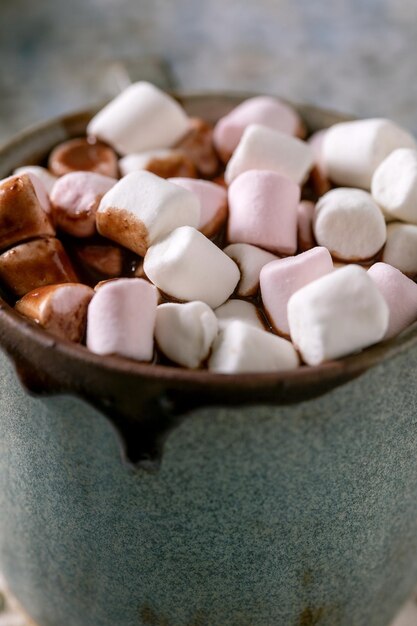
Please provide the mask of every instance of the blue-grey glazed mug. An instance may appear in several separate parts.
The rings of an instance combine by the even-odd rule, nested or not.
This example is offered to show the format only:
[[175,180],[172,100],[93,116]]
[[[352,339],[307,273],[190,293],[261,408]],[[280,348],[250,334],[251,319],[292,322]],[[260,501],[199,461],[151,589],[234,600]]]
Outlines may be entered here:
[[[38,626],[386,626],[416,584],[417,576],[417,330],[413,326],[399,337],[341,361],[281,374],[225,376],[138,363],[115,357],[99,357],[78,346],[57,339],[16,315],[5,301],[0,301],[0,567],[15,598]],[[25,162],[41,162],[54,144],[84,131],[89,113],[56,120],[19,137],[0,152],[0,178]],[[240,101],[243,96],[198,95],[181,97],[188,112],[213,121]],[[301,112],[311,131],[342,118],[316,109],[301,107]]]

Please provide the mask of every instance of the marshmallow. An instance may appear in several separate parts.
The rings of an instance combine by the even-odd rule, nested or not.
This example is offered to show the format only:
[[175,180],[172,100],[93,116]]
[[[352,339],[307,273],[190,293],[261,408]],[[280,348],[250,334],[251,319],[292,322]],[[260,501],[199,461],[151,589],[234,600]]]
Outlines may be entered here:
[[90,237],[96,232],[96,212],[101,199],[116,183],[116,179],[92,172],[71,172],[58,179],[53,188],[50,196],[56,225],[63,231],[78,237]]
[[195,301],[183,304],[167,303],[159,305],[157,309],[155,331],[155,338],[160,349],[170,360],[183,366],[195,369],[200,367],[203,361],[207,359],[212,345],[218,333],[218,325],[216,316],[208,305],[203,302]]
[[377,118],[360,120],[335,124],[326,131],[322,147],[322,156],[324,165],[330,179],[338,185],[357,187],[370,190],[373,174],[382,161],[393,151],[398,148],[416,148],[415,140],[410,134],[389,120]]
[[12,176],[0,182],[0,250],[15,244],[31,238],[54,235],[55,231],[48,216],[42,208],[33,181],[33,175],[24,174],[16,176]]
[[371,278],[364,269],[356,265],[348,265],[310,283],[293,294],[288,303],[288,319],[292,341],[301,353],[303,360],[309,365],[317,365],[327,360],[339,358],[367,347],[381,340],[387,331],[389,320],[389,310],[384,298]]
[[213,308],[220,306],[233,292],[240,278],[240,274],[237,265],[221,250],[201,233],[194,228],[187,226],[183,226],[173,231],[165,238],[149,248],[144,260],[144,270],[149,279],[160,289],[172,297],[183,301],[201,300]]
[[220,163],[213,145],[213,130],[205,121],[199,118],[189,118],[189,124],[188,131],[184,138],[177,143],[175,147],[183,152],[194,164],[200,174],[204,177],[213,178],[219,169]]
[[13,172],[13,175],[32,174],[36,176],[36,178],[40,180],[48,195],[51,193],[52,188],[56,181],[57,177],[50,173],[46,168],[36,165],[26,165],[15,169]]
[[294,369],[300,364],[296,351],[290,342],[264,330],[261,330],[241,321],[233,321],[232,323],[225,325],[219,334],[214,344],[211,356],[209,360],[209,370],[220,373],[226,374],[258,372],[275,372]]
[[77,258],[82,265],[86,267],[87,271],[93,272],[94,274],[113,278],[120,277],[123,271],[123,253],[120,248],[108,245],[95,245],[88,244],[86,245],[80,245],[76,247],[75,252]]
[[345,188],[338,188],[332,190],[323,196],[318,202],[315,209],[314,226],[314,233],[317,243],[328,248],[332,255],[341,260],[354,261],[364,260],[373,257],[382,247],[386,240],[386,226],[382,212],[376,204],[369,193],[359,189]]
[[28,293],[16,303],[15,308],[21,314],[33,320],[42,327],[55,335],[73,342],[81,342],[84,336],[86,324],[87,310],[88,305],[94,293],[93,289],[85,285],[74,283],[61,284],[45,286]]
[[313,153],[311,148],[307,143],[278,131],[256,124],[251,124],[245,130],[239,143],[226,168],[225,175],[225,180],[229,184],[240,174],[248,170],[270,170],[287,177],[298,184],[303,183],[307,176],[313,164]]
[[124,246],[142,256],[146,253],[148,247],[171,232],[176,228],[184,225],[197,226],[200,218],[200,204],[196,195],[149,172],[140,171],[129,174],[123,178],[102,198],[96,215],[97,227],[100,234]]
[[88,134],[103,140],[109,144],[122,155],[156,149],[171,147],[181,139],[189,129],[189,120],[183,108],[171,97],[150,83],[144,82],[138,82],[131,85],[94,116],[88,125],[87,130]]
[[211,238],[220,228],[226,219],[228,213],[227,194],[225,188],[209,181],[187,178],[177,177],[175,178],[170,178],[169,181],[180,186],[197,195],[200,201],[200,220],[197,228],[207,237]]
[[100,142],[94,140],[83,138],[78,138],[69,140],[60,144],[51,152],[48,162],[48,166],[52,173],[57,176],[62,176],[68,173],[78,171],[85,171],[94,172],[106,176],[117,178],[118,174],[118,166],[116,154],[110,147]]
[[298,248],[302,251],[306,251],[314,247],[316,244],[313,231],[313,222],[315,211],[315,203],[305,200],[299,203],[297,209],[297,214],[298,236],[297,234]]
[[385,334],[384,339],[390,338],[398,334],[417,319],[417,284],[397,269],[385,263],[376,263],[368,270],[368,274],[376,284],[386,301],[390,312],[388,329]]
[[252,124],[259,124],[278,131],[287,135],[302,136],[304,131],[302,122],[297,112],[290,106],[278,99],[266,96],[258,96],[246,100],[240,104],[218,121],[214,129],[213,140],[216,148],[223,161],[227,162],[237,146],[246,127]]
[[417,225],[411,224],[404,224],[396,222],[387,225],[387,239],[385,247],[383,251],[382,261],[391,265],[407,275],[414,277],[417,275]]
[[417,224],[417,150],[406,148],[402,148],[393,151],[379,166],[374,173],[372,180],[372,195],[385,214],[392,219],[397,219]]
[[300,189],[298,185],[289,179],[272,171],[254,170],[249,170],[233,180],[228,192],[229,204],[228,238],[230,242],[245,243],[253,244],[274,252],[293,255],[297,247],[297,208],[300,197]]
[[215,314],[218,320],[220,330],[226,325],[236,320],[244,322],[262,330],[265,330],[265,325],[262,320],[260,312],[255,305],[248,301],[236,299],[227,300],[223,305],[215,309]]
[[260,273],[260,283],[262,300],[265,310],[273,328],[279,333],[288,336],[290,331],[287,314],[287,307],[290,297],[301,288],[315,280],[333,271],[333,264],[331,256],[327,249],[323,247],[317,247],[296,256],[276,260],[264,266]]
[[89,350],[99,355],[115,354],[141,361],[150,361],[153,357],[153,336],[155,324],[157,304],[157,290],[147,281],[137,278],[122,278],[105,282],[96,292],[88,307],[87,330],[87,346]]
[[314,189],[318,196],[324,195],[331,187],[323,157],[323,144],[327,129],[322,129],[312,134],[308,141],[308,143],[312,149],[314,157],[314,165],[310,174],[310,179]]
[[196,169],[193,163],[185,154],[178,150],[168,149],[160,149],[139,153],[129,154],[120,159],[119,163],[119,167],[122,177],[134,171],[143,170],[149,171],[163,178],[168,178],[177,176],[196,178]]
[[77,278],[70,261],[60,241],[54,238],[37,239],[17,246],[0,255],[0,281],[5,284],[7,288],[17,296],[22,296],[33,290],[46,285],[68,282],[77,282]]
[[255,295],[259,286],[259,275],[263,266],[278,258],[275,255],[250,244],[240,243],[228,245],[223,251],[233,260],[234,260],[240,269],[241,277],[236,291],[237,295],[245,297]]

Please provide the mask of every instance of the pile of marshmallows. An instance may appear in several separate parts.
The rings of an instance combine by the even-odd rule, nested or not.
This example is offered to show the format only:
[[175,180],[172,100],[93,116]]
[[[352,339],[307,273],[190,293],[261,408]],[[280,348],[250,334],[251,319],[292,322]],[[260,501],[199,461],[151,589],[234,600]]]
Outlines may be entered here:
[[[190,119],[177,101],[147,82],[133,84],[90,120],[86,137],[61,144],[50,154],[49,169],[27,165],[0,183],[0,249],[0,281],[17,298],[16,309],[52,332],[73,341],[82,341],[85,333],[87,349],[101,355],[115,354],[141,361],[153,361],[156,346],[173,364],[225,373],[291,370],[303,363],[313,365],[348,355],[399,333],[417,319],[417,285],[412,279],[417,273],[417,146],[413,137],[388,119],[372,119],[339,123],[304,140],[305,128],[297,113],[285,103],[270,97],[249,98],[218,121],[213,130],[204,120]],[[55,237],[57,230],[75,238],[103,237],[116,244],[106,262],[111,280],[102,281],[94,288],[80,283],[61,241]],[[123,277],[119,249],[126,249],[143,258],[143,264],[132,278]],[[212,240],[226,225],[227,246],[222,249]],[[301,199],[307,189],[313,189],[317,203]]]

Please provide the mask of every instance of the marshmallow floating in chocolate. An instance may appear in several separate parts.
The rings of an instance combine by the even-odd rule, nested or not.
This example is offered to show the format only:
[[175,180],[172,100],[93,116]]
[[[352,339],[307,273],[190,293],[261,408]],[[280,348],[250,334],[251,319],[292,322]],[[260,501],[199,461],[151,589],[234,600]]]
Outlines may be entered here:
[[235,299],[230,299],[219,307],[215,309],[215,314],[218,320],[220,329],[226,325],[236,320],[244,322],[260,329],[265,330],[265,325],[261,318],[260,312],[254,304],[245,300]]
[[120,159],[119,164],[121,175],[124,176],[131,172],[142,170],[149,171],[162,178],[179,177],[185,177],[196,178],[196,169],[193,163],[184,153],[179,150],[169,149],[160,149],[139,153],[129,154]]
[[228,193],[229,205],[228,240],[233,243],[249,243],[277,253],[294,254],[297,247],[297,208],[300,197],[300,187],[290,179],[271,171],[257,170],[248,170],[233,180]]
[[229,184],[238,176],[248,170],[270,170],[287,177],[298,184],[303,183],[312,167],[314,159],[311,147],[306,143],[296,138],[258,124],[251,124],[246,128],[236,149],[227,165],[225,173],[225,180]]
[[51,153],[49,157],[48,164],[49,168],[54,175],[58,176],[62,176],[68,173],[78,171],[88,171],[115,178],[118,176],[118,165],[116,155],[112,148],[100,142],[83,138],[69,140],[57,146]]
[[170,296],[179,300],[187,301],[200,300],[215,308],[223,304],[233,292],[240,278],[240,273],[236,264],[221,250],[212,242],[196,229],[189,226],[184,226],[174,230],[166,237],[150,247],[147,252],[144,261],[144,270],[149,279],[160,289]]
[[399,333],[411,324],[417,319],[417,284],[406,276],[401,271],[386,263],[375,263],[368,271],[368,275],[372,278],[387,302],[390,311],[388,328],[383,339],[391,338]]
[[414,278],[417,274],[417,225],[395,222],[387,225],[387,240],[383,252],[382,261],[391,265],[407,275]]
[[208,367],[210,371],[226,374],[257,372],[275,372],[294,369],[300,364],[296,351],[290,342],[271,333],[257,328],[245,322],[235,320],[222,328],[214,344]]
[[316,205],[314,220],[314,233],[317,243],[328,248],[332,255],[341,260],[354,261],[366,260],[374,256],[382,247],[386,240],[386,224],[382,213],[370,194],[364,190],[347,188],[338,188],[330,191],[321,198]]
[[49,170],[41,166],[35,165],[28,165],[17,168],[13,171],[13,175],[19,175],[27,173],[35,175],[37,179],[41,181],[48,195],[51,193],[52,188],[56,181],[57,177],[50,173]]
[[290,331],[287,314],[287,307],[290,297],[297,291],[311,282],[333,271],[333,263],[329,251],[323,247],[315,247],[310,250],[295,256],[276,260],[264,266],[260,273],[260,282],[262,301],[271,324],[280,334],[289,335]]
[[200,301],[195,301],[187,303],[165,303],[158,306],[157,310],[155,330],[155,338],[160,349],[170,360],[183,366],[195,369],[201,366],[202,362],[206,360],[218,332],[218,324],[216,316],[208,305]]
[[322,148],[322,158],[325,169],[330,179],[338,185],[357,187],[370,190],[373,174],[382,161],[393,151],[398,148],[416,148],[416,143],[412,135],[388,119],[376,118],[339,123],[328,129],[324,137]]
[[187,134],[174,146],[179,150],[185,154],[194,164],[198,171],[202,176],[211,178],[215,176],[219,169],[220,163],[213,145],[213,130],[205,121],[199,118],[190,118]]
[[78,237],[88,237],[96,233],[96,211],[103,196],[116,184],[117,180],[113,178],[92,172],[71,172],[59,178],[53,187],[50,197],[53,209],[53,214],[56,225],[63,231]]
[[372,180],[372,195],[385,214],[392,219],[397,219],[417,224],[417,150],[406,148],[402,148],[392,152],[379,166],[374,173]]
[[297,112],[291,107],[279,99],[266,96],[257,96],[244,101],[219,120],[214,128],[213,139],[215,146],[223,161],[227,162],[237,146],[245,129],[251,124],[259,124],[291,136],[302,136],[304,132],[303,124]]
[[288,319],[291,337],[294,344],[300,351],[303,359],[308,365],[317,365],[325,361],[342,357],[378,342],[383,338],[388,328],[389,320],[389,309],[387,303],[374,282],[364,269],[356,265],[348,265],[310,283],[293,294],[288,303]]
[[150,83],[142,81],[132,84],[94,116],[87,128],[87,133],[106,142],[122,155],[141,152],[155,149],[172,147],[176,143],[189,131],[189,120],[184,110],[173,98]]
[[87,308],[90,301],[94,294],[94,290],[86,285],[76,283],[65,283],[42,287],[28,293],[16,303],[15,307],[18,312],[34,321],[47,330],[55,335],[73,342],[81,342],[84,336],[86,324]]
[[157,306],[157,290],[149,282],[139,278],[121,278],[104,282],[96,292],[88,307],[87,330],[87,348],[95,353],[102,355],[115,354],[142,361],[152,361],[154,351],[153,340]]
[[124,246],[142,256],[146,253],[148,247],[178,227],[185,225],[197,227],[200,217],[200,203],[198,197],[194,194],[149,172],[143,171],[129,173],[123,178],[102,198],[96,215],[97,229],[102,235]]
[[236,290],[236,294],[245,297],[255,295],[259,286],[259,278],[260,272],[263,266],[278,258],[277,256],[260,248],[250,244],[242,243],[229,244],[223,251],[236,262],[240,270],[241,278]]

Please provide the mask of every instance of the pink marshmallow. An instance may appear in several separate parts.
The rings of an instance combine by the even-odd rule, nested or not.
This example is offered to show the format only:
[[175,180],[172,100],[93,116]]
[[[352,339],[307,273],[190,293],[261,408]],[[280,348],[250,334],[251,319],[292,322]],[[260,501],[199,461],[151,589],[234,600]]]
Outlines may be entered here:
[[287,315],[287,305],[290,298],[294,293],[311,282],[333,271],[333,263],[329,251],[323,247],[317,247],[296,256],[276,260],[264,266],[260,273],[260,284],[262,300],[267,314],[272,326],[282,335],[289,336],[290,330]]
[[213,131],[213,142],[223,161],[227,162],[239,142],[243,132],[249,124],[257,123],[293,136],[302,136],[304,128],[301,120],[297,112],[279,99],[266,96],[260,96],[247,99],[218,121]]
[[315,205],[313,202],[305,200],[300,202],[297,209],[298,225],[298,248],[302,251],[306,251],[314,247],[316,244],[313,232],[313,220],[315,209]]
[[52,189],[50,197],[56,224],[64,231],[72,235],[80,237],[87,237],[93,235],[96,230],[96,212],[101,199],[116,183],[116,179],[93,172],[83,172],[79,171],[66,174],[57,180]]
[[308,142],[313,151],[314,159],[314,166],[311,172],[311,180],[316,193],[320,196],[330,190],[331,186],[323,157],[323,144],[327,129],[323,129],[314,133],[308,140]]
[[229,207],[228,238],[231,243],[250,243],[276,253],[294,254],[297,247],[297,208],[300,197],[300,187],[290,179],[270,171],[256,170],[249,170],[238,176],[229,187]]
[[204,180],[178,177],[168,179],[169,181],[182,187],[198,196],[200,200],[200,220],[198,226],[198,230],[202,232],[208,238],[212,237],[219,229],[227,217],[227,193],[225,188],[212,182]]
[[375,283],[385,299],[388,305],[390,314],[388,328],[385,334],[384,339],[390,338],[398,334],[417,319],[417,284],[405,275],[399,270],[386,263],[378,262],[371,266],[368,273]]

